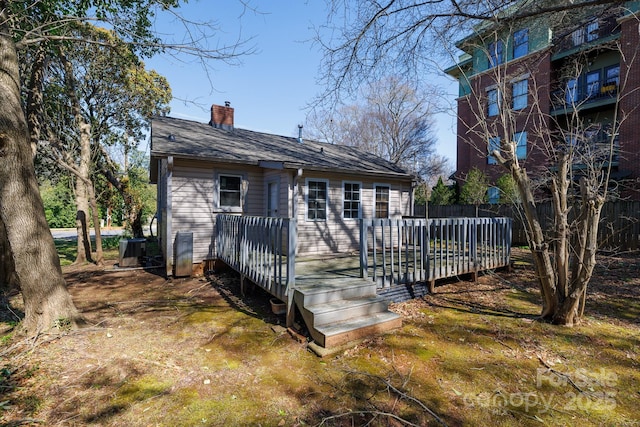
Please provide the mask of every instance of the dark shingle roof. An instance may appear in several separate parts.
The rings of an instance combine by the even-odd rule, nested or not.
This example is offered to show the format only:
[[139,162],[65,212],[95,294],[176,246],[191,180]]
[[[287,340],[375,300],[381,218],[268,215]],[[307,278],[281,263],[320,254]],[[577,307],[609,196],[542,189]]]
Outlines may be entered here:
[[[152,120],[151,143],[151,158],[170,157],[207,160],[240,164],[259,165],[263,162],[272,162],[281,163],[283,168],[292,169],[302,168],[312,170],[395,176],[410,179],[409,173],[402,168],[377,156],[351,147],[305,140],[301,144],[296,138],[273,135],[241,129],[227,130],[215,128],[207,124],[186,120],[167,117],[157,117]],[[169,135],[174,135],[170,140]]]

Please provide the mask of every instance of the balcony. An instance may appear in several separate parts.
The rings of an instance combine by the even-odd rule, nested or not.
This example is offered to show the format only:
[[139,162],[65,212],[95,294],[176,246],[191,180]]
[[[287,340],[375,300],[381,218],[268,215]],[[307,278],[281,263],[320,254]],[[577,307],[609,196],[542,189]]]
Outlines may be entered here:
[[574,53],[589,49],[619,37],[620,29],[616,16],[606,17],[608,18],[595,19],[575,28],[571,32],[559,34],[554,40],[556,48],[552,60],[560,59]]
[[592,168],[598,169],[610,166],[614,167],[618,165],[619,159],[619,140],[618,136],[612,134],[613,130],[610,124],[592,124],[579,134],[572,137],[567,137],[565,143],[566,150],[571,150],[573,155],[573,164],[575,169]]
[[586,84],[580,84],[572,85],[568,84],[562,89],[557,89],[551,93],[551,115],[567,114],[575,110],[583,110],[595,108],[615,103],[618,95],[618,81],[612,81],[604,82],[602,85],[597,81]]

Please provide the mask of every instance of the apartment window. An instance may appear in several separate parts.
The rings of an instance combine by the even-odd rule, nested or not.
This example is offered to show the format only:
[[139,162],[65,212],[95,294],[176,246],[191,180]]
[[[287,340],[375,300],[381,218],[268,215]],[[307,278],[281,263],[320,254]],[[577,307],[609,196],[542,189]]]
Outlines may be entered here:
[[498,187],[492,186],[494,187],[489,187],[487,191],[488,201],[491,204],[498,204],[500,200],[500,190]]
[[579,46],[583,44],[585,39],[585,33],[584,28],[581,27],[572,32],[571,37],[573,45],[574,46]]
[[519,110],[524,109],[527,105],[528,81],[526,78],[517,82],[513,83],[512,88],[512,108],[515,110]]
[[386,185],[375,185],[375,218],[389,218],[390,187]]
[[516,31],[513,36],[513,58],[515,59],[524,56],[528,54],[529,47],[528,42],[528,29],[521,29],[523,30]]
[[516,156],[518,160],[526,159],[527,153],[527,134],[526,130],[521,132],[514,133],[514,141],[516,144]]
[[496,158],[492,153],[497,150],[500,150],[500,137],[490,137],[488,143],[488,159],[487,157],[488,164],[497,164],[497,160]]
[[589,98],[596,96],[600,91],[600,72],[599,70],[593,71],[586,74],[586,97]]
[[502,41],[498,39],[498,41],[490,43],[488,47],[489,53],[489,62],[488,66],[491,68],[496,66],[504,62],[504,46]]
[[345,182],[343,184],[343,217],[346,219],[359,219],[361,216],[361,183]]
[[572,105],[578,101],[578,90],[577,79],[574,78],[567,81],[565,93],[565,103]]
[[224,208],[234,210],[241,208],[241,187],[242,179],[240,176],[226,175],[219,175],[219,204],[220,208]]
[[326,220],[327,214],[328,186],[328,182],[325,180],[307,180],[307,220]]
[[620,65],[619,64],[605,68],[605,75],[604,84],[606,85],[610,85],[615,83],[616,87],[620,84],[619,83]]
[[497,89],[492,89],[487,91],[488,107],[488,116],[497,116],[499,112],[499,93]]
[[587,42],[590,42],[598,39],[599,33],[599,24],[597,20],[594,20],[587,24],[586,29],[586,38]]

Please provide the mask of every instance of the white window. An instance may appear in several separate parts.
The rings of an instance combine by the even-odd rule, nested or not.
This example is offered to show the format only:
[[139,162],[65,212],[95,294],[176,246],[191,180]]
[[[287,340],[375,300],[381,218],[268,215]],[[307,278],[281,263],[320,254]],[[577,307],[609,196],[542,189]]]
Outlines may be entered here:
[[565,96],[565,100],[567,104],[572,105],[578,102],[578,88],[577,79],[569,79],[566,85]]
[[357,182],[343,182],[343,217],[346,219],[357,219],[361,218],[361,183]]
[[488,164],[497,164],[497,160],[496,158],[492,153],[497,150],[499,151],[500,149],[500,137],[490,137],[488,143]]
[[489,53],[489,60],[488,67],[491,68],[496,66],[504,62],[504,45],[502,41],[498,39],[498,41],[490,43],[488,47]]
[[307,220],[314,221],[322,221],[326,220],[327,216],[328,190],[328,180],[317,180],[307,179]]
[[500,190],[499,188],[494,186],[495,187],[489,187],[488,190],[488,202],[491,204],[498,204],[500,200]]
[[596,70],[586,74],[586,98],[591,98],[597,96],[600,92],[600,71]]
[[617,64],[616,65],[608,67],[605,70],[605,79],[604,84],[606,85],[610,85],[615,84],[616,88],[617,87],[619,83],[620,66],[621,65]]
[[524,79],[517,82],[513,83],[512,88],[512,108],[515,110],[520,110],[526,108],[527,104],[528,84],[528,79]]
[[599,24],[597,20],[594,20],[587,24],[586,31],[586,38],[588,42],[590,42],[598,39],[599,35]]
[[499,112],[499,93],[497,89],[491,89],[487,91],[488,116],[497,116]]
[[218,202],[220,210],[236,212],[241,211],[242,205],[242,197],[241,193],[242,185],[242,177],[237,175],[226,175],[220,174],[218,177]]
[[390,187],[387,185],[381,185],[377,184],[374,186],[375,196],[375,200],[374,213],[376,218],[389,218],[390,191]]
[[527,155],[527,134],[526,130],[521,132],[514,133],[514,141],[516,144],[516,156],[518,160],[526,159]]
[[527,55],[529,48],[528,29],[521,29],[521,30],[514,32],[513,39],[513,58],[515,59]]

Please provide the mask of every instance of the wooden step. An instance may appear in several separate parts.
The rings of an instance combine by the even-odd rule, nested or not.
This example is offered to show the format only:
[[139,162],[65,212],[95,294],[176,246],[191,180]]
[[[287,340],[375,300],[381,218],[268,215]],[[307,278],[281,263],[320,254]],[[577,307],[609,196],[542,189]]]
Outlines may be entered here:
[[366,316],[383,312],[388,310],[388,301],[381,297],[373,296],[364,298],[336,300],[320,304],[310,305],[305,305],[304,309],[310,312],[312,325],[316,328],[329,324]]
[[297,281],[296,286],[296,292],[302,299],[298,302],[305,306],[309,306],[347,299],[351,299],[364,298],[376,296],[376,284],[370,281],[359,279],[346,278],[344,279],[326,279],[315,283],[309,284],[301,283]]
[[398,328],[402,326],[402,320],[401,315],[388,311],[371,315],[321,326],[315,329],[313,336],[316,343],[325,348],[330,348],[338,346],[348,342],[383,333],[390,330]]

